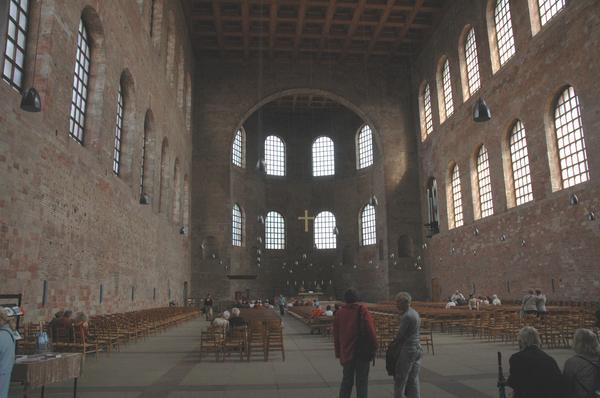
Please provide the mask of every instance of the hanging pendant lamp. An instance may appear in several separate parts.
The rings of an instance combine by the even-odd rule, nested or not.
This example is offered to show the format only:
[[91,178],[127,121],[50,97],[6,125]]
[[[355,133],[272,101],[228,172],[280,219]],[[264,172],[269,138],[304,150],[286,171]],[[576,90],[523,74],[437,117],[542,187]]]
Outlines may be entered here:
[[491,120],[491,111],[485,101],[480,97],[476,102],[473,109],[473,120],[476,122],[485,122]]

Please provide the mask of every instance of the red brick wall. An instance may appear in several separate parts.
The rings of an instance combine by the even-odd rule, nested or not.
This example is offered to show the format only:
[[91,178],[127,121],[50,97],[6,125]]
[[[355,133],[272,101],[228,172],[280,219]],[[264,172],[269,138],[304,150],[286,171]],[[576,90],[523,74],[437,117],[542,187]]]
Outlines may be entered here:
[[[600,3],[592,0],[568,1],[567,7],[532,37],[527,1],[511,1],[513,25],[517,54],[496,72],[492,73],[485,15],[485,1],[470,1],[453,2],[434,34],[412,65],[414,103],[416,108],[419,86],[426,78],[432,87],[434,132],[419,145],[422,221],[427,222],[425,190],[428,179],[435,176],[438,184],[441,233],[426,241],[427,247],[422,249],[429,289],[434,278],[439,284],[441,297],[447,296],[457,288],[470,293],[474,286],[477,294],[497,294],[505,298],[518,298],[528,287],[538,287],[546,291],[551,299],[597,300],[600,290],[599,244],[600,221],[586,218],[590,211],[599,212],[600,142],[600,110],[598,77],[600,73],[600,32],[594,28],[600,21]],[[551,178],[550,163],[555,161],[547,146],[548,137],[552,137],[552,103],[563,86],[574,86],[580,100],[591,180],[568,189],[556,189],[556,179]],[[505,187],[512,177],[503,168],[504,146],[508,131],[516,119],[520,119],[526,127],[534,200],[522,206],[509,208]],[[482,89],[464,103],[461,88],[457,47],[460,33],[468,23],[476,28]],[[479,220],[474,219],[473,190],[474,156],[480,144],[485,144],[489,154],[495,215]],[[435,71],[437,60],[445,53],[449,58],[452,71],[455,113],[440,126],[439,121]],[[460,166],[465,225],[455,229],[448,230],[448,168],[452,161]],[[492,121],[478,124],[472,121],[472,106],[478,96],[484,97],[492,111]],[[570,206],[569,198],[574,192],[579,198],[579,205]],[[420,126],[415,112],[415,126]]]
[[[167,18],[161,15],[173,15],[176,61],[188,75],[193,71],[193,61],[179,3],[170,1],[155,13],[161,25],[155,29],[154,38],[150,36],[150,2],[112,1],[110,7],[103,1],[50,1],[34,2],[30,20],[26,85],[34,84],[42,97],[42,113],[28,113],[19,109],[20,94],[0,80],[0,263],[0,293],[22,293],[28,320],[45,319],[59,309],[98,313],[124,311],[168,304],[169,290],[172,299],[182,302],[184,282],[190,277],[190,238],[178,233],[182,222],[172,220],[174,159],[179,161],[181,191],[184,175],[190,175],[191,148],[191,131],[186,128],[187,108],[178,99],[177,84],[170,85],[166,78]],[[88,29],[103,39],[92,55],[93,61],[85,140],[83,147],[69,137],[68,128],[77,29],[82,11],[87,5],[96,11],[97,18],[90,19]],[[146,147],[148,159],[154,158],[154,174],[145,177],[158,187],[161,140],[168,138],[164,200],[167,207],[159,214],[157,188],[153,194],[153,205],[139,205],[139,182],[144,118],[148,109],[154,114],[154,144]],[[116,114],[116,98],[120,76],[127,68],[135,85],[126,104],[124,153],[126,167],[121,177],[112,174],[112,156]],[[43,280],[48,284],[47,302],[42,306]],[[103,304],[99,301],[100,284],[103,290]],[[131,301],[131,287],[136,290]]]

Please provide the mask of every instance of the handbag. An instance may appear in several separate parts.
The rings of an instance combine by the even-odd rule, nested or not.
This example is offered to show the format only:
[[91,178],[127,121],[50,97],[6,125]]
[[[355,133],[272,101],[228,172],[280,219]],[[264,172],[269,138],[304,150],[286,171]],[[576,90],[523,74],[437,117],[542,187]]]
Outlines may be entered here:
[[361,314],[361,306],[359,306],[357,311],[358,315],[358,330],[356,344],[354,354],[355,359],[368,362],[373,361],[374,363],[375,353],[375,347],[365,327]]

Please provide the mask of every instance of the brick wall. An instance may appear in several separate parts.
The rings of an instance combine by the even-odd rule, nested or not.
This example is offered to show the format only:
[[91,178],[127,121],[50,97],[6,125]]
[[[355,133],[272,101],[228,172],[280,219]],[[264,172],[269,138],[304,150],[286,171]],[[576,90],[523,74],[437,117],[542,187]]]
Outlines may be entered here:
[[[150,36],[150,1],[114,1],[109,8],[105,1],[34,1],[31,10],[25,83],[36,87],[42,98],[42,113],[26,113],[19,108],[21,96],[4,81],[0,81],[0,252],[0,293],[22,293],[28,320],[45,319],[61,308],[96,314],[166,305],[170,298],[182,303],[185,282],[190,276],[190,235],[180,235],[179,230],[189,212],[181,207],[178,215],[173,212],[175,192],[179,190],[183,207],[184,176],[189,182],[191,154],[190,96],[182,96],[180,84],[167,82],[167,32],[171,30],[176,80],[190,79],[193,71],[193,59],[179,2],[156,2],[154,34]],[[84,142],[82,146],[69,136],[69,113],[78,25],[82,12],[93,43],[89,99]],[[125,97],[125,112],[122,173],[117,177],[112,171],[117,92],[120,79],[125,73],[131,86]],[[139,205],[141,154],[145,123],[150,130],[146,148],[146,188],[153,205]],[[162,194],[163,208],[158,213],[161,143],[165,137],[168,141]],[[179,165],[179,179],[175,188],[174,173],[176,158]],[[47,284],[47,296],[43,304],[44,280]]]

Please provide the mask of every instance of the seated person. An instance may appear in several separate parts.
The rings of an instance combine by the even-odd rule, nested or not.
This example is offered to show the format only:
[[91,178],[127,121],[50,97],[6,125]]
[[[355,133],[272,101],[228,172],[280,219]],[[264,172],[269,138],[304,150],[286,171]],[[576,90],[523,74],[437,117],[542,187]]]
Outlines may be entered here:
[[73,339],[72,330],[72,326],[73,322],[72,317],[73,312],[70,310],[65,310],[63,315],[56,323],[56,335],[53,336],[53,339],[63,342],[71,342]]
[[490,303],[489,299],[487,298],[489,297],[483,296],[479,296],[479,300],[482,305],[489,305]]
[[456,307],[456,303],[450,298],[449,297],[447,304],[446,302],[445,308],[448,309]]
[[[589,397],[591,392],[598,386],[600,375],[600,344],[597,337],[594,332],[588,329],[577,329],[574,335],[573,348],[576,354],[565,362],[563,374],[565,379],[567,396],[573,398],[584,398]],[[600,396],[600,391],[596,391],[597,396]]]
[[506,384],[514,390],[514,398],[563,398],[564,383],[562,374],[555,360],[540,349],[541,343],[540,337],[536,329],[527,325],[519,331],[518,342],[520,351],[512,355],[509,360],[510,370],[510,374]]
[[241,312],[239,308],[233,308],[231,312],[231,316],[229,319],[229,324],[230,328],[236,328],[234,327],[244,326],[247,324],[245,320],[240,316],[240,312]]
[[324,316],[324,312],[320,307],[316,307],[311,310],[311,318],[317,318],[323,316]]
[[83,312],[79,312],[75,318],[73,322],[75,328],[79,328],[80,331],[85,342],[89,337],[89,330],[88,317]]
[[493,294],[492,297],[491,304],[495,306],[500,305],[501,305],[501,301],[496,294]]
[[330,317],[334,315],[334,312],[332,310],[331,305],[327,305],[324,314],[325,316]]
[[523,297],[522,302],[522,313],[525,314],[533,314],[537,315],[538,314],[537,307],[537,298],[535,294],[533,289],[530,289],[527,294]]
[[224,311],[221,315],[213,320],[212,325],[213,326],[218,326],[222,327],[226,330],[228,329],[229,325],[229,321],[230,315],[229,311]]
[[49,322],[48,327],[51,334],[51,337],[54,337],[56,334],[56,329],[58,325],[58,323],[63,316],[64,315],[64,311],[58,311],[57,313],[56,311],[54,318]]

